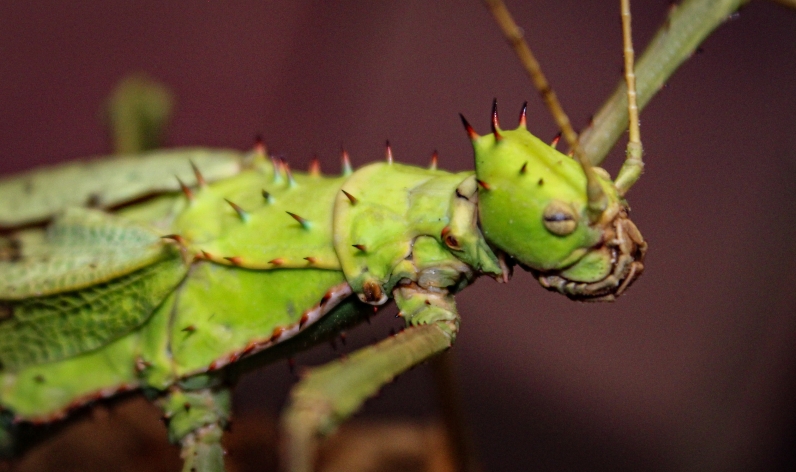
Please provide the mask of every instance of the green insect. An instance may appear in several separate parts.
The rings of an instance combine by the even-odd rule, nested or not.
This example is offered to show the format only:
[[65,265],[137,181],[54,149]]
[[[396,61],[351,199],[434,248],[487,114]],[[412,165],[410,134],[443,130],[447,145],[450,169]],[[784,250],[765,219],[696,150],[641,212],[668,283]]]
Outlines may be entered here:
[[[221,436],[230,416],[230,381],[249,368],[294,354],[368,318],[378,308],[393,298],[408,326],[401,333],[309,372],[294,390],[283,423],[289,445],[286,457],[291,470],[310,470],[318,433],[327,434],[394,377],[452,346],[460,325],[453,296],[482,274],[507,282],[514,264],[531,271],[542,286],[577,300],[613,300],[641,275],[647,244],[629,218],[624,196],[641,174],[640,143],[632,131],[627,161],[614,181],[576,148],[574,159],[539,140],[527,131],[524,106],[516,129],[502,129],[494,103],[490,132],[480,136],[463,118],[474,151],[475,171],[455,173],[398,164],[387,146],[386,160],[353,170],[345,157],[342,175],[325,176],[316,167],[305,173],[294,171],[259,145],[250,153],[202,149],[163,151],[36,171],[0,181],[0,227],[11,230],[0,242],[0,406],[2,410],[0,449],[13,454],[27,425],[54,421],[95,400],[138,389],[153,398],[168,419],[169,440],[181,446],[186,470],[223,471]],[[630,54],[629,82],[634,71]]]

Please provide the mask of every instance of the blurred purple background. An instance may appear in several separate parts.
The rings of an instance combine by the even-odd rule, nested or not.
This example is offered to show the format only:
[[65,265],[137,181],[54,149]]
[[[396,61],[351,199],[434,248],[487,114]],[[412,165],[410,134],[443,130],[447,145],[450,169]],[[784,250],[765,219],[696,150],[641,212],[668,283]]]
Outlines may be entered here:
[[[489,470],[789,470],[794,462],[796,370],[796,237],[796,11],[755,1],[703,43],[703,50],[683,66],[641,115],[648,171],[629,195],[635,221],[650,244],[645,274],[624,298],[613,304],[577,304],[541,289],[529,275],[519,272],[507,286],[483,279],[458,297],[464,325],[455,350],[465,398],[482,459]],[[107,136],[99,124],[99,109],[112,87],[129,72],[144,72],[173,89],[178,106],[167,144],[247,148],[261,132],[271,150],[285,154],[294,167],[303,168],[315,152],[327,170],[337,172],[339,147],[344,143],[356,165],[382,158],[384,140],[390,138],[397,161],[426,164],[433,149],[439,149],[441,167],[453,170],[470,168],[473,155],[456,113],[463,112],[480,132],[487,132],[491,99],[498,97],[505,127],[511,127],[522,102],[529,99],[529,129],[546,140],[557,130],[479,1],[326,2],[314,1],[162,2],[4,2],[0,7],[0,174],[110,151]],[[573,122],[582,128],[617,83],[622,68],[618,2],[545,1],[509,3]],[[437,411],[427,369],[408,372],[367,405],[365,415],[431,416]],[[292,380],[281,363],[248,376],[238,390],[238,415],[255,408],[277,411]],[[633,4],[636,48],[640,52],[666,14],[667,1]],[[398,322],[385,313],[380,324],[350,334],[356,346],[382,336]],[[334,356],[326,345],[297,360],[308,365]],[[614,173],[623,150],[616,147],[607,166]]]

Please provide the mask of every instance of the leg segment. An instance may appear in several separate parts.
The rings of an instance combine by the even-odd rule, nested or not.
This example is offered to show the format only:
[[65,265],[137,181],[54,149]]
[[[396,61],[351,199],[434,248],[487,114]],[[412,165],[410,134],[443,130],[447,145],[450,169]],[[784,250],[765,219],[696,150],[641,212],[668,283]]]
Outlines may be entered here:
[[397,304],[409,326],[406,330],[375,345],[364,348],[341,360],[310,370],[293,390],[288,408],[282,420],[283,436],[285,443],[283,454],[284,468],[292,472],[307,472],[312,471],[317,448],[318,436],[328,435],[349,416],[359,409],[362,403],[401,373],[443,351],[451,346],[458,330],[459,319],[452,296],[442,292],[427,292],[414,285],[398,287],[394,293]]
[[223,456],[224,452],[221,443],[223,432],[229,421],[231,410],[231,392],[225,388],[208,388],[200,390],[190,391],[174,390],[161,400],[160,404],[168,424],[170,442],[181,445],[181,456],[184,461],[183,472],[224,472]]

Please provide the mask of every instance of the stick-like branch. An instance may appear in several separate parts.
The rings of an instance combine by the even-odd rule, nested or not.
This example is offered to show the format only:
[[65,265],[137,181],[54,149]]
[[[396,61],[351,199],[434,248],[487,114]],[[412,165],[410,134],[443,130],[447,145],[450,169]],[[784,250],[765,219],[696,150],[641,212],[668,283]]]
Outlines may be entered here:
[[[700,43],[717,27],[721,24],[747,0],[688,0],[672,8],[666,21],[637,63],[636,76],[638,106],[641,110],[662,87],[666,81],[682,63],[692,55]],[[580,141],[585,154],[592,163],[600,163],[628,125],[627,90],[623,81],[594,117],[593,125],[581,134]]]

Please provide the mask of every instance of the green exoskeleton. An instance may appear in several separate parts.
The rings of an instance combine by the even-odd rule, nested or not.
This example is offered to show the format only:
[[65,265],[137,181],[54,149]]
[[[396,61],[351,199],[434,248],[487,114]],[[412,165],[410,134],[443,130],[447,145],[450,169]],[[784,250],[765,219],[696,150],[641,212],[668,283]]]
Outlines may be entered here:
[[[588,215],[587,177],[579,163],[538,140],[522,126],[514,130],[500,130],[493,110],[493,132],[480,137],[467,125],[475,149],[476,172],[454,173],[395,164],[388,148],[388,159],[337,176],[292,172],[285,164],[269,160],[260,148],[249,155],[206,151],[157,152],[130,163],[122,159],[98,162],[91,175],[130,166],[127,176],[175,161],[195,170],[194,178],[182,177],[183,193],[170,192],[111,214],[97,209],[67,208],[45,230],[25,230],[9,241],[2,265],[0,344],[2,404],[10,424],[16,421],[49,422],[96,398],[139,387],[165,393],[158,399],[169,418],[170,438],[200,460],[215,460],[212,451],[228,417],[229,402],[223,367],[291,340],[304,345],[344,324],[355,323],[365,313],[393,298],[410,328],[392,338],[311,373],[294,398],[294,406],[286,420],[296,436],[353,412],[357,405],[400,372],[451,346],[459,326],[453,295],[482,274],[507,281],[511,264],[519,263],[536,273],[543,285],[577,299],[605,299],[620,294],[641,272],[645,243],[625,214],[625,205],[610,180],[594,172],[607,204],[597,218]],[[8,179],[1,188],[3,202],[21,202],[26,188],[49,184],[54,176],[41,173]],[[16,214],[21,205],[5,205],[1,217],[5,226],[25,223],[32,213]],[[111,190],[90,189],[105,206],[117,205]],[[233,172],[237,175],[209,183],[211,174]],[[49,171],[60,175],[75,170],[67,167]]]
[[[610,300],[621,294],[642,273],[646,244],[628,215],[624,195],[641,173],[640,142],[632,130],[629,157],[616,179],[590,164],[575,142],[573,158],[538,140],[526,128],[524,107],[516,129],[502,129],[494,104],[491,132],[480,136],[464,121],[474,151],[475,171],[456,173],[398,164],[388,145],[386,160],[353,170],[344,155],[342,175],[322,176],[317,168],[297,173],[258,144],[252,152],[193,149],[154,152],[40,170],[0,181],[0,227],[10,230],[0,243],[0,451],[13,454],[28,425],[56,420],[93,401],[135,389],[151,395],[167,416],[169,440],[181,446],[186,470],[223,471],[221,436],[230,416],[230,381],[249,367],[291,355],[369,317],[377,308],[394,299],[408,329],[340,360],[309,371],[295,389],[283,421],[290,470],[310,471],[318,434],[330,432],[393,377],[451,347],[460,328],[454,295],[483,274],[507,282],[514,264],[531,271],[543,286],[577,300]],[[632,53],[626,29],[627,70],[631,118],[635,108]]]

